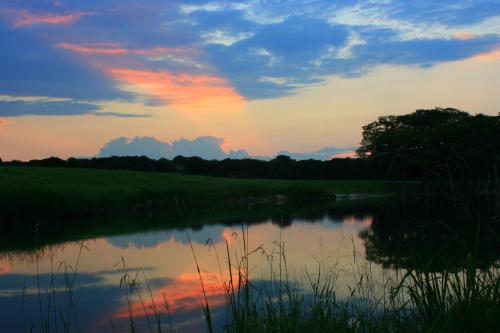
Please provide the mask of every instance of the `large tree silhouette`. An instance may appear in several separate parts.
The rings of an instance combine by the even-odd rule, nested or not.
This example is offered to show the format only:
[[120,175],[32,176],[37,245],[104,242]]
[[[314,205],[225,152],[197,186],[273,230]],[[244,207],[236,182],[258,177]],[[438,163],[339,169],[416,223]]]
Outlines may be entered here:
[[360,147],[357,152],[360,156],[373,161],[384,168],[390,177],[401,179],[415,178],[423,181],[424,187],[443,188],[455,195],[458,190],[464,186],[474,184],[474,191],[491,190],[491,186],[497,186],[499,173],[498,166],[500,159],[500,116],[487,116],[482,114],[474,115],[452,108],[436,108],[427,110],[418,110],[410,114],[397,116],[382,116],[375,121],[363,127],[363,138]]

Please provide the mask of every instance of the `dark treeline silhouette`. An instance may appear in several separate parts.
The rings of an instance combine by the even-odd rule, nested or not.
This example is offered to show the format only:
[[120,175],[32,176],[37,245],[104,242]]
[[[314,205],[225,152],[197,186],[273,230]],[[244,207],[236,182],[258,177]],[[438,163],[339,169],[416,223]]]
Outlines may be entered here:
[[2,162],[7,165],[133,170],[142,171],[176,172],[190,174],[228,177],[290,179],[377,179],[416,180],[421,181],[424,192],[449,196],[455,199],[459,193],[479,194],[500,192],[500,116],[474,115],[452,108],[436,108],[429,110],[418,110],[410,114],[395,116],[383,116],[363,127],[363,138],[358,153],[361,158],[336,158],[328,161],[312,160],[295,160],[285,155],[280,155],[269,161],[253,159],[240,159],[206,160],[199,157],[186,157],[178,156],[171,160],[163,159],[155,160],[142,156],[116,157],[83,159],[71,158],[65,160],[54,157],[41,160]]
[[365,241],[366,256],[368,260],[375,262],[386,268],[401,269],[418,268],[433,271],[439,271],[444,268],[463,269],[473,255],[476,267],[484,269],[490,267],[500,259],[499,243],[500,225],[500,216],[491,216],[491,209],[483,202],[470,202],[459,208],[448,201],[442,200],[430,200],[424,197],[412,200],[406,200],[396,197],[386,201],[373,210],[373,216],[371,228],[361,231],[359,236]]
[[358,153],[362,157],[370,160],[384,170],[390,178],[403,179],[417,179],[421,181],[425,192],[449,196],[455,198],[464,194],[498,193],[500,188],[500,116],[489,116],[482,114],[473,115],[453,108],[437,108],[428,110],[418,110],[410,114],[395,116],[383,116],[363,127],[363,138]]
[[[267,205],[253,206],[250,210],[247,206],[241,207],[231,207],[225,206],[215,211],[220,214],[216,220],[210,217],[216,214],[213,210],[198,210],[197,215],[190,211],[185,211],[184,219],[180,220],[177,214],[165,214],[154,215],[147,218],[133,214],[105,216],[86,219],[84,224],[81,220],[65,219],[63,224],[43,221],[38,221],[37,226],[30,227],[23,223],[0,223],[0,234],[2,238],[0,245],[0,253],[15,250],[30,252],[42,249],[46,246],[83,239],[89,235],[100,236],[107,236],[141,232],[151,232],[157,230],[183,230],[187,228],[194,230],[200,230],[210,224],[240,227],[242,223],[252,225],[270,222],[281,227],[288,227],[295,221],[299,220],[306,223],[319,223],[327,217],[335,223],[342,223],[346,217],[360,219],[369,217],[382,203],[378,200],[363,200],[363,206],[356,201],[338,203],[315,202],[286,204],[266,206]],[[233,214],[227,214],[229,210]]]
[[355,158],[338,158],[327,161],[313,160],[294,160],[287,156],[281,155],[269,161],[250,159],[239,159],[207,160],[197,157],[187,157],[177,156],[173,160],[163,159],[155,160],[144,156],[138,157],[132,156],[126,157],[86,158],[70,158],[66,160],[55,157],[39,160],[2,162],[3,165],[18,166],[49,167],[108,169],[161,172],[175,172],[188,174],[227,177],[250,178],[295,179],[383,179],[385,175],[382,169],[375,168],[370,160]]

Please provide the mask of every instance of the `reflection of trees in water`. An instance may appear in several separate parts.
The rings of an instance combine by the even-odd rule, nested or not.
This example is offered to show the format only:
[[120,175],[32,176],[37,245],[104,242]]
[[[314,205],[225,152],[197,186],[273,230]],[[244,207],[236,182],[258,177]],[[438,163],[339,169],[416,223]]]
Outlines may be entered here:
[[[199,231],[200,239],[193,238],[194,241],[204,244],[208,238],[214,239],[215,235],[211,232],[207,237],[207,230],[219,227],[244,224],[249,225],[256,225],[270,222],[281,227],[288,227],[297,221],[304,223],[318,223],[327,219],[335,223],[342,223],[347,216],[362,219],[370,216],[379,203],[375,200],[347,200],[331,203],[326,202],[317,203],[313,202],[300,204],[295,206],[255,208],[251,211],[240,212],[229,220],[215,220],[212,215],[212,220],[208,224],[203,218],[199,224],[191,222],[187,225],[181,225],[161,217],[156,220],[113,218],[109,218],[101,220],[77,221],[68,221],[64,225],[47,223],[36,230],[27,230],[21,227],[17,228],[13,226],[0,226],[2,237],[0,244],[0,257],[15,256],[34,262],[36,256],[47,258],[61,250],[66,246],[77,243],[83,239],[93,239],[97,237],[111,237],[113,245],[127,248],[131,244],[135,246],[147,246],[155,245],[172,237],[179,233],[183,234],[186,227],[194,232]],[[147,232],[155,233],[155,237],[142,234]],[[183,241],[184,237],[176,237],[178,241]],[[220,235],[221,231],[216,229],[215,234]],[[218,213],[225,214],[224,210]]]
[[303,223],[320,223],[326,220],[332,223],[344,223],[348,220],[353,221],[364,221],[369,218],[371,219],[373,212],[378,210],[381,202],[385,198],[373,198],[365,200],[359,199],[335,203],[329,207],[321,207],[318,209],[299,213],[289,214],[283,214],[270,217],[271,222],[281,227],[288,227],[292,225],[292,223],[299,221]]
[[386,268],[411,268],[432,270],[439,270],[443,268],[459,269],[464,267],[469,260],[473,259],[477,260],[477,267],[486,268],[498,263],[500,259],[500,219],[496,218],[482,218],[478,215],[474,219],[469,215],[464,215],[453,206],[449,207],[443,203],[402,202],[398,201],[391,205],[387,205],[374,216],[373,223],[370,229],[360,232],[360,236],[365,242],[366,258],[381,265]]
[[7,262],[11,262],[22,263],[27,265],[31,265],[35,264],[39,260],[44,260],[49,259],[55,257],[57,253],[61,253],[66,249],[70,247],[79,247],[81,241],[74,241],[58,244],[47,244],[37,248],[15,250],[2,253],[0,253],[0,261],[3,260]]

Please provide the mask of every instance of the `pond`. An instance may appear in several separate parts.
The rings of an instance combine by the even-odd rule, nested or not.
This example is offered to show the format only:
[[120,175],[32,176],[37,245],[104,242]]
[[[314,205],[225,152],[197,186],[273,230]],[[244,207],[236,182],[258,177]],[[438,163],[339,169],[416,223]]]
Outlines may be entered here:
[[[368,205],[363,209],[319,209],[312,214],[288,214],[246,223],[226,224],[213,224],[194,228],[160,229],[42,245],[33,249],[12,250],[0,252],[0,322],[4,332],[47,331],[64,331],[65,326],[74,332],[131,332],[131,314],[134,326],[138,332],[156,331],[155,326],[160,322],[164,331],[187,332],[205,332],[207,326],[202,307],[204,300],[201,278],[215,327],[221,328],[227,320],[225,290],[221,283],[232,280],[235,287],[238,283],[238,263],[253,285],[292,279],[296,288],[306,291],[317,276],[334,281],[336,296],[340,299],[354,299],[352,291],[358,288],[355,298],[359,301],[365,298],[380,299],[390,283],[402,276],[410,263],[409,253],[414,252],[437,254],[437,249],[444,249],[440,236],[428,238],[418,246],[412,230],[385,233],[380,221],[389,219],[382,203]],[[497,262],[498,251],[489,246],[484,255],[488,267]],[[452,247],[455,258],[447,258],[447,262],[458,264],[465,254]],[[420,232],[418,238],[426,238],[428,234]]]

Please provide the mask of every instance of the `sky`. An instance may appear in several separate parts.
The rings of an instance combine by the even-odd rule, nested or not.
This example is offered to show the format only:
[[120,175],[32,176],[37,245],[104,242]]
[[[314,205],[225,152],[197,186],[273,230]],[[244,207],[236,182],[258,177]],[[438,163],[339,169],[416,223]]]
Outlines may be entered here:
[[153,138],[172,147],[175,142],[208,142],[227,155],[239,151],[254,156],[270,156],[279,152],[314,152],[326,147],[356,147],[361,139],[362,127],[382,115],[408,113],[420,108],[453,107],[469,112],[496,115],[500,109],[500,0],[457,1],[325,0],[270,1],[266,0],[235,1],[91,0],[82,1],[2,0],[0,5],[0,157],[4,160],[52,157],[94,156],[119,139]]

